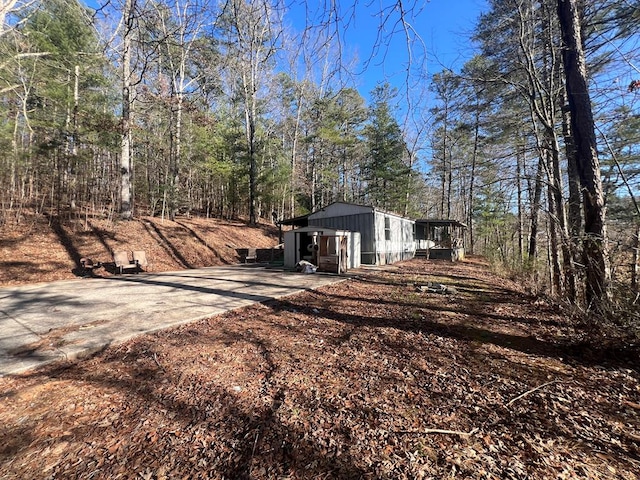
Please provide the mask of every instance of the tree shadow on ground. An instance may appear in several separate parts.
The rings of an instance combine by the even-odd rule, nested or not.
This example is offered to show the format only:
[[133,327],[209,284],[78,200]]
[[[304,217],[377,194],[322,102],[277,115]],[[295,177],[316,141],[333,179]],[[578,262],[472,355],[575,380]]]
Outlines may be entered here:
[[[612,368],[625,368],[640,372],[640,365],[638,361],[640,350],[638,346],[620,346],[592,345],[582,339],[574,340],[563,338],[555,338],[539,339],[532,335],[521,335],[501,332],[471,324],[473,319],[488,320],[512,321],[512,317],[487,313],[480,313],[477,308],[465,308],[460,305],[447,306],[412,303],[403,305],[420,308],[421,314],[419,318],[415,316],[408,318],[394,318],[354,315],[337,311],[331,308],[317,304],[312,306],[299,304],[290,299],[284,299],[266,304],[275,311],[296,310],[308,311],[315,309],[317,315],[327,319],[359,327],[392,328],[429,335],[430,334],[467,342],[477,342],[483,344],[491,344],[504,348],[516,350],[526,354],[548,357],[570,363],[575,363],[585,366],[593,366],[600,365]],[[441,316],[443,312],[465,315],[471,317],[464,323],[454,323]],[[370,301],[371,311],[375,313],[380,304],[378,300]],[[332,305],[333,294],[320,303]],[[399,303],[391,299],[382,301],[392,305]]]
[[[425,308],[429,310],[461,314],[482,319],[491,319],[503,322],[520,323],[528,325],[535,325],[542,324],[559,327],[566,326],[556,319],[546,318],[540,321],[540,312],[556,313],[552,307],[538,306],[536,315],[532,312],[527,316],[520,315],[516,316],[491,312],[493,305],[502,303],[527,307],[532,304],[532,297],[514,296],[509,296],[510,290],[504,290],[504,295],[494,294],[489,302],[476,299],[460,298],[454,295],[430,293],[434,301],[428,303],[424,302],[424,293],[416,293],[412,300],[410,295],[404,295],[402,300],[389,297],[372,299],[364,299],[377,306],[384,305],[417,309]],[[333,293],[328,296],[328,301],[335,300],[349,300],[353,298],[348,295]],[[459,292],[474,294],[478,292],[472,289],[463,289]],[[316,295],[324,295],[321,293],[316,291]],[[483,295],[488,291],[482,290]]]
[[[67,455],[50,472],[80,477],[90,475],[115,476],[122,466],[136,476],[142,472],[138,450],[142,445],[147,466],[154,472],[162,464],[171,478],[204,478],[222,478],[245,479],[258,478],[285,478],[295,472],[299,478],[335,478],[354,479],[363,478],[365,473],[346,453],[336,457],[334,448],[316,442],[310,432],[291,424],[279,411],[288,396],[286,388],[273,382],[273,375],[278,367],[271,356],[268,340],[249,333],[240,338],[232,332],[215,332],[217,345],[225,335],[230,343],[242,341],[255,345],[265,365],[254,373],[262,379],[258,397],[254,400],[210,380],[201,379],[195,374],[184,375],[183,365],[162,364],[151,339],[129,344],[123,357],[123,350],[111,349],[101,359],[102,365],[89,364],[59,365],[40,370],[29,377],[97,386],[106,395],[113,396],[114,391],[123,395],[123,405],[114,404],[111,410],[96,418],[94,425],[80,424],[64,413],[60,421],[73,445],[92,445],[91,451],[100,456],[109,449],[111,459],[93,472],[87,470],[96,460],[90,454],[77,463],[74,455]],[[21,427],[20,440],[6,443],[0,453],[7,458],[34,444],[32,432],[39,428],[35,418]],[[107,439],[120,437],[121,448],[113,449]],[[117,420],[105,421],[111,411],[117,412]],[[13,430],[0,432],[0,439],[15,434]],[[119,430],[126,424],[127,430]]]
[[194,266],[182,255],[180,251],[162,232],[154,222],[144,220],[143,225],[152,237],[155,236],[159,239],[159,244],[165,251],[183,267],[189,269],[194,268]]
[[194,230],[183,222],[176,221],[176,223],[187,231],[204,246],[218,259],[224,264],[229,264],[229,262],[225,261],[216,249],[209,245],[209,243]]
[[[66,231],[59,217],[54,215],[46,214],[51,229],[56,236],[60,245],[62,245],[67,254],[74,264],[71,273],[77,277],[85,278],[92,277],[97,278],[101,276],[97,274],[96,270],[102,266],[108,266],[108,263],[102,263],[98,262],[92,267],[88,267],[84,262],[88,259],[81,253],[74,236],[69,235]],[[105,232],[96,228],[89,223],[92,232],[104,247],[107,253],[111,256],[111,249],[107,241],[109,235]],[[78,238],[82,238],[82,234],[76,234]],[[63,268],[67,268],[66,264]]]
[[65,231],[60,221],[59,217],[47,214],[47,217],[52,230],[58,238],[59,243],[63,246],[69,257],[73,262],[75,266],[72,270],[72,273],[77,276],[82,277],[89,275],[87,271],[83,266],[81,261],[83,257],[79,251],[72,238]]

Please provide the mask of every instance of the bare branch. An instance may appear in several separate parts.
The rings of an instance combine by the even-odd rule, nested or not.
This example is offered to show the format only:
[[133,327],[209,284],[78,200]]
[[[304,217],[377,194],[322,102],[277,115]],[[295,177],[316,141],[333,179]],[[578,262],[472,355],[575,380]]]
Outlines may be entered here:
[[506,405],[508,407],[510,406],[517,401],[531,394],[548,386],[559,382],[558,380],[554,380],[545,383],[525,392],[509,401]]

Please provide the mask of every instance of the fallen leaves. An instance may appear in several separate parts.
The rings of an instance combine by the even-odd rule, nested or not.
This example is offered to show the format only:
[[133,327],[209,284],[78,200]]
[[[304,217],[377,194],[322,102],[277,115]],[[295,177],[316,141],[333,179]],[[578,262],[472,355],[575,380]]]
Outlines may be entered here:
[[[412,261],[391,272],[379,271],[361,275],[358,279],[139,338],[80,363],[54,366],[22,377],[0,379],[0,468],[5,478],[250,478],[254,479],[377,478],[411,479],[452,477],[493,479],[514,478],[636,478],[639,470],[640,400],[637,365],[604,365],[567,350],[575,335],[575,327],[549,306],[539,304],[476,264]],[[414,292],[414,281],[455,283],[456,293],[446,296]]]

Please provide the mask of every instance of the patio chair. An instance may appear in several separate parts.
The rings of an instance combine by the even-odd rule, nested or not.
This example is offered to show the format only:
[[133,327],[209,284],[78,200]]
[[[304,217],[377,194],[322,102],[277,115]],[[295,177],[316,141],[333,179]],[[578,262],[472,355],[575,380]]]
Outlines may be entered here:
[[137,272],[139,266],[135,263],[132,263],[129,259],[126,251],[114,251],[113,254],[114,264],[115,262],[116,273],[122,274],[129,270],[133,270]]
[[138,267],[138,271],[145,271],[148,266],[148,262],[147,260],[145,251],[137,250],[139,251],[133,251],[132,253],[133,257],[133,261],[136,265]]
[[255,248],[248,248],[247,251],[246,255],[244,257],[244,263],[248,263],[250,261],[257,262],[257,249]]

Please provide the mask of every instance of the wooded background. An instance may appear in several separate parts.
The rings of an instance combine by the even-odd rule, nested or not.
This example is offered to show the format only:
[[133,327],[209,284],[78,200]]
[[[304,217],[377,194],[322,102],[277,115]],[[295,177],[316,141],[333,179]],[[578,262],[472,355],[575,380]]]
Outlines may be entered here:
[[[407,84],[397,87],[381,79],[373,92],[359,93],[351,75],[354,60],[342,49],[341,29],[350,11],[327,7],[317,21],[298,31],[287,23],[287,6],[281,0],[114,0],[87,7],[76,0],[0,0],[0,118],[0,222],[19,222],[25,211],[70,216],[101,215],[115,219],[144,215],[173,217],[184,214],[272,221],[307,213],[337,200],[368,204],[414,218],[453,218],[467,223],[467,250],[485,255],[497,265],[532,277],[537,287],[589,307],[614,299],[634,299],[637,283],[639,210],[638,204],[640,117],[640,9],[635,1],[523,0],[492,0],[470,35],[476,54],[458,71],[429,72],[419,55],[407,67]],[[416,1],[389,3],[380,19],[381,32],[392,24],[404,26],[408,49],[419,43],[408,27],[429,11]]]

